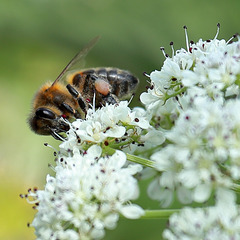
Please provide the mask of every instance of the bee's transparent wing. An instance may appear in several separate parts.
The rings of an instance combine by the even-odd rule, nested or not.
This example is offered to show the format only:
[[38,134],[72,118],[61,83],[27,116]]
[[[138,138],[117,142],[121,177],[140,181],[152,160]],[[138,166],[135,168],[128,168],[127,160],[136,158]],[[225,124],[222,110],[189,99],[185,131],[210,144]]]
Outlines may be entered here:
[[64,77],[66,73],[74,69],[77,69],[76,66],[79,62],[83,61],[86,56],[90,50],[91,50],[98,40],[99,40],[100,36],[98,36],[94,38],[77,54],[73,58],[67,65],[59,75],[53,83],[52,86]]

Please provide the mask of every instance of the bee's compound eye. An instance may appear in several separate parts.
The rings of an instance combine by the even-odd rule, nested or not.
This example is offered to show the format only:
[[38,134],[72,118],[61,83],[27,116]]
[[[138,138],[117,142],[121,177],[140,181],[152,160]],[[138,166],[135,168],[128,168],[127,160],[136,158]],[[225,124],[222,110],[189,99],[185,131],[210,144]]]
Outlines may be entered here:
[[51,119],[55,119],[56,116],[55,115],[52,111],[46,108],[38,108],[36,111],[36,116],[40,117],[41,118]]

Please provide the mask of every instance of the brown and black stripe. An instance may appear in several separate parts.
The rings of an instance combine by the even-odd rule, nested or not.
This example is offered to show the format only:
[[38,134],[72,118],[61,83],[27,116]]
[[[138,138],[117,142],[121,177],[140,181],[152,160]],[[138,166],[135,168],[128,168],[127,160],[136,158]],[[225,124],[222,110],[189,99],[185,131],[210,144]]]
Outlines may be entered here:
[[103,79],[107,81],[108,81],[112,88],[111,93],[115,95],[120,99],[124,99],[129,97],[135,91],[139,81],[135,76],[128,71],[119,69],[117,68],[105,67],[107,68],[95,68],[82,70],[81,72],[75,74],[75,75],[72,80],[72,84],[78,88],[83,95],[88,94],[93,90],[94,86],[93,82],[91,82],[95,80],[90,76],[95,76]]

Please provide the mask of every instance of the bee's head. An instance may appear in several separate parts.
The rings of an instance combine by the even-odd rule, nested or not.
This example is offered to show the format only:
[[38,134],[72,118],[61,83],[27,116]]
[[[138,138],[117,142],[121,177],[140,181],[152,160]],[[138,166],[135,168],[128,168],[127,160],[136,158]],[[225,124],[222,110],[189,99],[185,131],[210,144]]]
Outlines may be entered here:
[[37,109],[36,110],[33,115],[30,116],[28,120],[30,127],[35,133],[42,135],[51,135],[55,138],[59,139],[58,137],[58,133],[63,132],[65,132],[69,130],[69,126],[66,122],[62,120],[61,116],[57,115],[54,111],[55,110],[48,107],[41,107]]

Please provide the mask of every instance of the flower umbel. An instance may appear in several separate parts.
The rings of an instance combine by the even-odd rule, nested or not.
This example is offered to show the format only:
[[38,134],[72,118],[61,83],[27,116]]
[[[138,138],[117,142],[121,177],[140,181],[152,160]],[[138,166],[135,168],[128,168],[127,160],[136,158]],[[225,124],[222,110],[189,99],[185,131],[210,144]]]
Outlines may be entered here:
[[[201,96],[210,98],[221,103],[226,99],[233,98],[239,95],[239,86],[240,66],[239,62],[240,58],[240,41],[232,42],[230,43],[224,40],[218,40],[216,35],[215,39],[204,41],[201,39],[196,43],[190,42],[187,50],[183,49],[177,50],[175,54],[171,57],[167,56],[162,68],[154,71],[150,74],[151,86],[147,92],[142,93],[141,97],[140,97],[148,112],[154,117],[161,117],[161,126],[168,129],[173,126],[172,122],[174,122],[177,116],[191,104],[196,97]],[[170,119],[171,122],[166,123],[166,119]]]
[[239,207],[226,211],[217,207],[212,207],[204,209],[196,208],[198,209],[185,208],[178,214],[174,214],[170,217],[169,224],[169,229],[166,229],[163,234],[164,238],[173,240],[198,239],[196,240],[207,239],[215,240],[222,239],[240,239],[240,226]]
[[[141,94],[140,99],[145,108],[138,107],[131,109],[125,100],[113,105],[109,104],[99,109],[89,109],[85,119],[79,119],[69,124],[70,128],[59,147],[53,176],[48,175],[45,190],[29,190],[28,195],[21,195],[34,204],[37,212],[31,225],[35,228],[37,239],[58,239],[62,240],[103,239],[106,229],[114,229],[120,216],[131,219],[144,218],[169,218],[169,226],[163,233],[164,239],[240,239],[239,201],[236,194],[240,192],[240,98],[240,37],[234,42],[217,39],[220,26],[213,40],[189,42],[186,34],[187,48],[175,51],[171,42],[172,53],[171,57],[162,49],[166,59],[161,70],[155,70],[149,75],[151,84],[147,91]],[[186,207],[179,209],[144,210],[138,205],[132,202],[140,196],[138,184],[141,179],[147,179],[151,181],[147,191],[150,198],[159,201],[162,207],[167,207],[176,200]],[[197,204],[202,207],[192,208],[192,203]]]
[[78,119],[70,125],[71,127],[68,133],[67,141],[64,141],[60,146],[60,148],[65,149],[70,149],[75,146],[79,149],[83,149],[85,150],[93,144],[104,145],[110,146],[114,145],[114,148],[116,148],[116,142],[122,142],[121,147],[127,146],[133,142],[140,143],[140,134],[143,129],[148,129],[150,125],[145,115],[145,111],[140,111],[142,112],[131,110],[128,106],[128,101],[123,101],[116,105],[108,105],[99,109],[95,111],[91,109],[87,112],[86,120]]
[[32,224],[36,230],[36,234],[39,239],[100,239],[104,236],[105,228],[110,229],[115,228],[120,214],[132,219],[140,217],[145,212],[137,205],[131,204],[129,201],[137,198],[139,193],[137,182],[133,175],[142,169],[137,166],[133,166],[123,167],[126,161],[126,157],[124,153],[120,151],[116,151],[112,156],[105,157],[101,157],[101,148],[95,144],[87,150],[84,154],[76,151],[69,156],[59,155],[56,168],[56,177],[47,176],[47,182],[44,190],[38,190],[37,192],[28,194],[29,197],[34,198],[34,202],[38,201],[37,208],[38,211]]
[[155,189],[162,189],[158,199],[166,202],[166,196],[169,200],[167,205],[171,203],[175,190],[180,201],[187,204],[193,200],[197,202],[204,202],[208,200],[212,194],[219,188],[231,188],[236,180],[240,180],[240,165],[239,161],[240,151],[239,147],[240,145],[239,124],[240,116],[237,111],[240,107],[240,100],[230,100],[223,105],[206,99],[199,99],[195,105],[180,115],[173,128],[166,134],[166,138],[169,140],[170,144],[152,155],[151,159],[155,161],[156,169],[162,172],[157,182],[152,183],[151,187],[154,194],[154,199],[157,199],[156,193]]

